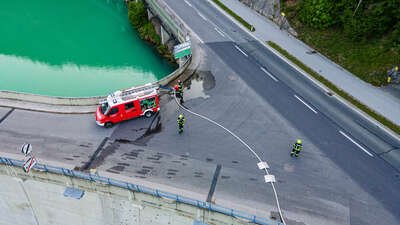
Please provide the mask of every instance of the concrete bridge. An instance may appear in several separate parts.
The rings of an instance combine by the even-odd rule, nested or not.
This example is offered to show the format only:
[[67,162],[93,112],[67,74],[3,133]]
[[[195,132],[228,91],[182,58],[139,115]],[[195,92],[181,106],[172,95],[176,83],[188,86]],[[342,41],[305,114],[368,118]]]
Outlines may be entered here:
[[[249,225],[253,224],[276,225],[280,223],[271,223],[267,220],[208,203],[148,188],[141,186],[81,172],[61,168],[42,165],[38,165],[28,174],[23,172],[21,166],[23,162],[0,157],[0,206],[1,217],[0,224],[25,225],[29,224],[36,225],[42,224],[107,225],[114,224],[153,225],[172,224],[177,225],[190,224],[199,225],[210,224]],[[67,193],[67,189],[80,193],[78,197]]]

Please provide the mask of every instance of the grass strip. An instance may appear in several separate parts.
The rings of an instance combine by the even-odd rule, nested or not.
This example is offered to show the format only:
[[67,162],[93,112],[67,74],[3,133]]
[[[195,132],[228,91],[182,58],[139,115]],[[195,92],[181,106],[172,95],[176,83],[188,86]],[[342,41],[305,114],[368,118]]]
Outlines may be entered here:
[[307,73],[316,79],[327,87],[334,92],[361,110],[376,120],[396,133],[400,135],[400,127],[383,116],[379,114],[357,100],[346,92],[339,88],[322,76],[304,64],[302,62],[275,43],[271,41],[267,41],[268,45],[275,49],[281,54],[294,63]]
[[226,12],[234,18],[249,30],[252,32],[256,31],[255,30],[254,26],[251,25],[241,17],[234,12],[221,2],[218,0],[211,0]]

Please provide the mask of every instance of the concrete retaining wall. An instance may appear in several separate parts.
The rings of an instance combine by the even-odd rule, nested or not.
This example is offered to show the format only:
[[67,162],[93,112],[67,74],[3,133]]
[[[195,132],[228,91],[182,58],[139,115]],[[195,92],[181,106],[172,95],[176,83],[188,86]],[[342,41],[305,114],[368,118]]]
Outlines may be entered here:
[[[99,183],[61,175],[44,172],[33,171],[28,175],[23,172],[21,168],[9,166],[1,164],[0,169],[0,224],[26,225],[31,224],[39,224],[43,225],[50,224],[65,225],[69,224],[80,225],[107,225],[111,224],[154,225],[172,224],[177,225],[207,224],[236,225],[253,224],[230,216],[170,200]],[[84,196],[80,199],[65,197],[63,193],[66,187],[74,187],[85,191]]]
[[239,0],[239,1],[248,6],[262,15],[271,18],[279,16],[280,10],[280,1],[278,0]]

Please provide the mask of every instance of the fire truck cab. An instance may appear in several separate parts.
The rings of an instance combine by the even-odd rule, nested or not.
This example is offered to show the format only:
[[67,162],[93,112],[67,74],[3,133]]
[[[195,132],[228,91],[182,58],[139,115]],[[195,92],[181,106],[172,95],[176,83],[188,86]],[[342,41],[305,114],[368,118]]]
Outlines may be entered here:
[[141,116],[150,117],[155,113],[160,110],[159,99],[158,86],[156,85],[147,84],[142,86],[132,88],[120,91],[117,91],[111,94],[105,99],[100,102],[100,105],[97,109],[95,117],[96,117],[96,123],[101,126],[110,127],[115,124],[122,121],[127,120]]

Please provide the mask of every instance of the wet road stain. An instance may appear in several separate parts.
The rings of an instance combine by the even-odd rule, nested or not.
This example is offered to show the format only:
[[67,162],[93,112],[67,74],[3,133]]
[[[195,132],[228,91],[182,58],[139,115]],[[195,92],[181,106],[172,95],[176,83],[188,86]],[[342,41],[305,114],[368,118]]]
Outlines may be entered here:
[[89,143],[90,144],[81,144],[78,146],[82,147],[89,148],[93,145]]
[[152,171],[149,169],[140,169],[142,170],[138,170],[135,172],[142,175],[146,175],[150,172]]
[[229,176],[222,175],[221,178],[222,179],[229,179],[231,177]]
[[148,141],[154,136],[154,134],[160,133],[162,130],[161,117],[159,113],[157,112],[153,117],[153,119],[150,124],[145,133],[141,136],[135,140],[134,139],[133,144],[141,146],[146,146]]
[[119,174],[121,173],[113,170],[111,170],[107,169],[106,171],[112,173]]
[[209,71],[197,71],[194,76],[190,79],[184,82],[185,89],[184,92],[185,100],[188,100],[198,98],[202,98],[206,99],[211,97],[204,92],[210,90],[215,87],[215,78],[211,72]]
[[117,166],[114,166],[109,169],[110,170],[119,171],[120,172],[124,171],[125,167],[123,166],[119,166],[121,165]]
[[75,160],[72,158],[64,157],[65,160],[69,160],[70,161]]
[[93,161],[90,167],[91,168],[96,168],[102,165],[107,157],[112,154],[115,153],[116,149],[118,149],[120,145],[118,142],[112,142],[112,143],[108,145],[108,146],[101,150],[99,155]]
[[214,160],[211,158],[206,158],[207,163],[208,162],[212,162]]
[[204,173],[202,172],[194,172],[194,177],[199,177],[197,178],[202,177],[203,177]]

